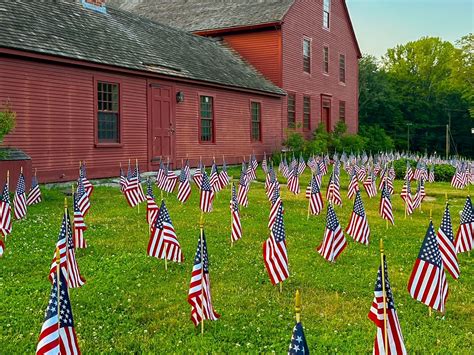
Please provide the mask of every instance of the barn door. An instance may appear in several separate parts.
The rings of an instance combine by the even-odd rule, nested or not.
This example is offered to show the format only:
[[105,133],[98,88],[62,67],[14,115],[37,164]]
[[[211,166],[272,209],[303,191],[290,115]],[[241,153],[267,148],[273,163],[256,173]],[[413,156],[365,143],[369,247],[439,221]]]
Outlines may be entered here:
[[158,164],[161,157],[165,163],[169,157],[170,164],[174,164],[175,121],[173,106],[173,87],[160,84],[151,84],[150,87],[151,92],[150,97],[151,113],[151,159],[152,165]]

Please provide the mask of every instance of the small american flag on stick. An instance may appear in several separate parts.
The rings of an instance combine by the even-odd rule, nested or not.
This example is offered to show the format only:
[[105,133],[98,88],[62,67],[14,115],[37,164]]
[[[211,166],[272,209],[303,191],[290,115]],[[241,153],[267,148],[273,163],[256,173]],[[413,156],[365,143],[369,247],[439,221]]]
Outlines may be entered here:
[[242,228],[240,218],[239,206],[238,204],[237,195],[235,187],[235,186],[232,182],[231,197],[230,203],[231,219],[231,241],[234,242],[242,238]]
[[410,278],[408,285],[408,292],[413,298],[440,312],[444,312],[446,299],[448,294],[448,285],[446,279],[442,258],[433,226],[432,222],[430,221],[428,229],[412,272]]
[[367,245],[369,244],[370,230],[366,214],[364,208],[361,196],[360,191],[357,191],[354,203],[353,211],[350,218],[349,223],[346,229],[346,233],[352,237],[355,241]]
[[37,204],[42,201],[41,195],[41,191],[38,182],[35,170],[35,174],[32,179],[32,182],[30,190],[28,194],[27,200],[26,202],[28,206],[35,204]]
[[82,181],[87,194],[90,199],[91,196],[94,188],[93,186],[87,178],[86,167],[85,162],[80,162],[79,177]]
[[154,224],[159,211],[159,209],[155,201],[155,197],[153,192],[152,183],[150,177],[147,180],[147,191],[146,195],[147,203],[147,219],[150,229],[151,229]]
[[318,183],[316,177],[313,175],[311,179],[310,183],[306,191],[306,196],[309,200],[309,212],[313,215],[319,215],[319,214],[323,208],[323,202],[322,197]]
[[457,256],[454,243],[454,236],[453,232],[449,207],[448,203],[446,203],[445,211],[444,212],[442,221],[437,234],[439,247],[443,261],[443,264],[447,272],[449,272],[454,279],[458,279],[460,272]]
[[3,188],[2,193],[0,197],[0,234],[3,234],[6,238],[6,235],[10,234],[12,230],[11,209],[9,191],[9,182],[8,171],[7,174],[7,180]]
[[222,190],[224,188],[229,184],[230,181],[230,178],[227,171],[227,165],[226,165],[224,157],[223,158],[223,163],[221,171],[219,175],[220,186]]
[[191,278],[187,301],[191,306],[191,319],[196,326],[204,320],[216,320],[220,318],[220,316],[214,309],[212,302],[209,269],[209,263],[206,239],[201,226],[201,233],[198,241]]
[[391,200],[390,193],[389,189],[387,188],[387,184],[388,183],[384,182],[382,189],[380,204],[379,208],[379,212],[382,218],[392,223],[392,226],[394,223],[394,219]]
[[203,169],[202,174],[202,180],[200,198],[200,207],[202,212],[210,212],[212,211],[212,207],[214,196],[214,192],[213,192],[207,175],[205,169]]
[[87,243],[84,237],[84,233],[87,228],[82,213],[79,208],[78,201],[78,197],[77,193],[73,193],[74,207],[73,231],[74,239],[74,246],[76,249],[81,248],[87,248]]
[[246,167],[245,162],[242,162],[242,167],[238,190],[238,202],[240,206],[248,207],[248,200],[249,182],[248,176],[247,174],[248,170]]
[[15,219],[21,219],[25,217],[26,217],[27,209],[25,188],[25,179],[23,173],[23,169],[22,168],[20,173],[18,182],[14,197],[14,213]]
[[189,198],[191,193],[190,176],[190,174],[189,163],[187,159],[186,162],[184,166],[182,166],[179,178],[178,193],[177,197],[178,199],[181,203],[185,203],[188,199]]
[[321,245],[317,248],[317,252],[325,259],[330,262],[335,262],[338,257],[343,251],[347,245],[343,232],[338,220],[335,212],[332,206],[328,203],[327,212],[326,225],[324,237]]
[[469,252],[473,249],[474,241],[474,213],[472,203],[470,198],[468,195],[463,209],[461,215],[460,225],[456,235],[456,239],[455,244],[457,253]]

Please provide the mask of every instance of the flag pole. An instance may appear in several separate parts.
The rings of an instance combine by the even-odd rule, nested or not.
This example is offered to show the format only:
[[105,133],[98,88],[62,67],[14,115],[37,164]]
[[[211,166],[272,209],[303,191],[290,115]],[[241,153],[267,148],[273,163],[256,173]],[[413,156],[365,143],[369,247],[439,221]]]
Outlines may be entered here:
[[[10,173],[8,169],[7,171],[6,183],[7,187],[7,192],[9,195],[9,179]],[[5,233],[5,242],[7,242],[7,237],[8,233]]]
[[384,255],[384,251],[383,240],[381,237],[380,242],[380,246],[381,264],[382,284],[383,306],[384,329],[384,352],[388,354],[388,342],[387,321],[387,311],[386,300],[385,279],[385,274]]
[[[433,316],[432,315],[432,309],[433,308],[429,307],[429,317]],[[430,222],[432,222],[432,209],[430,209],[430,214],[429,219],[430,217]]]
[[201,336],[203,336],[204,332],[204,312],[203,310],[204,298],[203,294],[204,290],[204,257],[203,253],[204,251],[203,244],[203,240],[204,216],[204,212],[201,211],[200,222],[200,242],[201,252],[200,250],[201,258],[201,311],[202,312],[201,317],[202,317],[201,322]]
[[300,292],[297,288],[295,298],[295,313],[296,323],[300,323],[301,321],[301,308],[302,310],[301,294]]
[[[136,157],[136,164],[137,180],[137,184],[140,185],[140,179],[138,167],[138,160]],[[139,215],[140,210],[139,208],[140,204],[139,202],[137,205],[137,212]]]
[[307,220],[309,220],[310,214],[310,209],[311,199],[312,189],[313,173],[311,174],[310,187],[310,193],[308,201],[307,218]]
[[56,249],[56,264],[57,288],[57,307],[58,325],[58,330],[59,332],[60,324],[60,250],[58,246]]
[[232,236],[233,222],[233,188],[233,182],[230,190],[231,192],[231,197],[230,201],[231,205],[230,209],[231,215],[231,225],[230,223],[231,231],[230,236],[231,242],[231,246],[232,248],[234,244]]

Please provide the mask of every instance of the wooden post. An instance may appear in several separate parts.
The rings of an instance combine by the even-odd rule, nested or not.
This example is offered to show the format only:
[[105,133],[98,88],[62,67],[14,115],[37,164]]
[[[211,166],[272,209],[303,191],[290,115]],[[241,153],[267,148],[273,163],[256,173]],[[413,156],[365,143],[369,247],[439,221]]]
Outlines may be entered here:
[[60,327],[60,306],[61,308],[60,296],[60,250],[58,246],[56,249],[56,264],[57,288],[57,306],[58,326],[58,331]]
[[279,285],[279,292],[282,293],[283,283],[284,282],[280,282]]
[[388,343],[387,322],[387,309],[386,300],[385,279],[385,274],[384,255],[384,251],[383,240],[381,237],[380,242],[380,246],[381,264],[382,284],[383,306],[384,328],[384,352],[388,354]]
[[[201,305],[205,304],[204,303],[203,291],[204,289],[204,259],[203,250],[204,252],[203,243],[203,238],[204,218],[204,214],[201,210],[200,225],[200,235],[201,257]],[[204,331],[204,316],[203,307],[201,307],[202,312],[201,317],[202,317],[201,322],[201,334],[203,337]]]
[[301,313],[302,307],[301,294],[299,290],[296,291],[295,300],[295,313],[296,323],[300,323],[301,321]]

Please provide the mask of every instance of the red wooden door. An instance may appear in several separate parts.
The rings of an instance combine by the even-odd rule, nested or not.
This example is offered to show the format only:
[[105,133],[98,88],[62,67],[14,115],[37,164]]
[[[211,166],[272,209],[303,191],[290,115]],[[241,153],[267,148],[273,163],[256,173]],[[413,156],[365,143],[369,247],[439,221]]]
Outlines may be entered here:
[[174,146],[175,120],[173,106],[173,88],[170,86],[159,84],[151,84],[151,137],[151,159],[152,165],[158,164],[161,157],[165,163],[169,159],[172,165],[174,162]]
[[322,121],[326,127],[327,132],[330,132],[331,130],[331,101],[328,99],[323,98],[322,101]]

